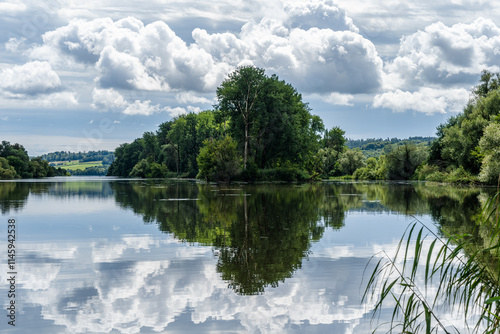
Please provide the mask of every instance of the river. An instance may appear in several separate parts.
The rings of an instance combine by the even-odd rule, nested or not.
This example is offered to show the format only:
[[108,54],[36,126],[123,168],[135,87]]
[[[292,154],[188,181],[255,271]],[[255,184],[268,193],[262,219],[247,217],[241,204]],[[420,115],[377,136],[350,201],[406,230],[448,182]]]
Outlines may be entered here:
[[[0,182],[0,206],[3,228],[0,243],[0,264],[2,307],[0,327],[6,333],[338,333],[370,333],[377,325],[371,315],[375,301],[361,299],[375,259],[394,251],[407,226],[417,221],[439,234],[438,226],[448,231],[462,231],[474,225],[471,219],[491,193],[492,189],[411,183],[328,182],[313,184],[216,185],[183,180],[139,180],[99,177],[60,178]],[[15,250],[14,267],[8,268],[8,243],[7,222],[15,219]],[[15,306],[15,327],[8,323],[9,307],[13,301]],[[449,325],[457,325],[457,314],[442,312]],[[389,307],[381,312],[380,323],[389,320],[393,310]],[[8,280],[15,275],[15,296],[7,298],[12,287]]]

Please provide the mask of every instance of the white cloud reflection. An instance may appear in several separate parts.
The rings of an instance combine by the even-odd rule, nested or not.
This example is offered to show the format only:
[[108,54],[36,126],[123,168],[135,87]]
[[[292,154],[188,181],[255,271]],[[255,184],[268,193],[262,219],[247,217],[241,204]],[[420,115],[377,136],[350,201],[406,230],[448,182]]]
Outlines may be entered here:
[[[169,331],[170,326],[180,331],[187,330],[201,332],[222,330],[227,321],[234,322],[231,328],[233,332],[268,333],[316,331],[321,325],[331,333],[366,333],[371,327],[369,313],[375,301],[361,303],[360,296],[365,265],[370,256],[381,249],[389,253],[397,247],[397,237],[393,242],[369,244],[365,246],[334,243],[338,233],[328,229],[323,239],[312,246],[312,255],[303,261],[302,269],[297,270],[293,276],[275,288],[268,287],[262,295],[238,296],[219,275],[211,247],[184,244],[166,235],[124,235],[117,239],[98,239],[92,242],[33,242],[22,245],[25,258],[20,266],[23,304],[41,306],[41,317],[65,328],[66,333],[139,333],[151,329],[156,332]],[[446,313],[443,318],[457,319]]]

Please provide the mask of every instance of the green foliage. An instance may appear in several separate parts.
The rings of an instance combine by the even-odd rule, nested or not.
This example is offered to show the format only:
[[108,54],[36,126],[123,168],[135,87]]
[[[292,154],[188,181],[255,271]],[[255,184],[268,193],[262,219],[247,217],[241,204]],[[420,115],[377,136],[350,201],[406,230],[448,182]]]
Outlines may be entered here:
[[134,171],[134,175],[156,175],[153,177],[163,177],[159,175],[171,175],[173,171],[179,176],[194,177],[198,172],[197,157],[204,140],[211,138],[217,139],[222,137],[226,131],[223,124],[216,123],[218,111],[204,111],[197,114],[191,113],[177,117],[171,121],[160,124],[159,128],[156,133],[150,132],[144,133],[142,137],[129,144],[123,144],[115,150],[116,159],[110,167],[107,175],[124,176],[130,176],[135,166],[146,158],[151,170],[144,171],[145,166],[144,162]]
[[302,170],[298,168],[290,167],[279,167],[271,169],[264,169],[260,170],[259,175],[259,181],[275,181],[296,182],[305,182],[311,178],[309,174]]
[[266,76],[263,69],[248,66],[239,68],[228,77],[217,89],[218,106],[224,116],[230,119],[230,132],[232,136],[238,143],[239,150],[243,157],[243,166],[245,170],[248,161],[254,161],[258,168],[267,168],[274,167],[286,161],[304,167],[307,162],[316,152],[319,146],[319,134],[323,129],[323,123],[319,117],[310,115],[309,107],[302,100],[302,96],[290,85],[278,79],[277,75]]
[[366,166],[359,168],[354,172],[353,177],[354,179],[369,180],[383,180],[387,178],[387,173],[386,160],[385,156],[380,156],[378,159],[371,157],[366,160]]
[[143,159],[137,163],[132,170],[129,176],[131,177],[150,178],[163,178],[171,176],[166,166],[155,162],[151,162],[147,159]]
[[454,168],[456,167],[448,167],[446,171],[442,171],[437,165],[424,164],[418,167],[412,179],[425,181],[436,182],[452,183],[461,184],[475,184],[479,182],[478,178],[474,175],[467,171],[462,167]]
[[386,157],[387,175],[388,179],[395,180],[407,180],[411,178],[419,165],[425,161],[427,157],[427,151],[424,149],[413,144],[404,144],[404,145],[395,147],[388,153]]
[[357,148],[361,150],[361,151],[367,158],[372,157],[378,158],[380,156],[386,154],[391,150],[393,146],[402,145],[406,143],[412,143],[418,146],[429,146],[435,142],[436,137],[424,137],[417,136],[413,137],[409,137],[408,139],[388,138],[384,139],[380,138],[376,139],[375,138],[361,139],[355,140],[349,139],[346,143],[347,147],[352,149]]
[[113,176],[129,176],[132,170],[137,163],[144,157],[143,148],[138,139],[129,144],[125,143],[120,145],[115,151],[115,160],[110,166],[108,170],[108,175]]
[[483,156],[481,170],[479,177],[479,179],[483,182],[491,184],[500,183],[500,123],[491,123],[484,129],[484,134],[479,143],[481,154]]
[[358,150],[349,150],[344,151],[340,156],[339,161],[339,165],[341,172],[345,175],[351,175],[359,168],[364,167],[365,163],[363,154]]
[[[325,132],[322,120],[317,116],[311,115],[308,105],[302,101],[302,96],[289,84],[281,80],[276,75],[266,76],[264,70],[250,66],[244,66],[229,74],[228,78],[217,88],[218,110],[205,111],[198,114],[191,113],[177,117],[160,125],[156,133],[147,132],[130,144],[123,144],[114,151],[116,158],[108,170],[108,175],[146,177],[150,175],[169,175],[173,172],[182,177],[193,177],[197,175],[201,178],[216,180],[227,180],[236,177],[245,181],[255,181],[263,178],[280,178],[298,180],[316,178],[320,175],[340,175],[339,154],[345,150],[344,131],[337,127]],[[221,144],[229,134],[236,144],[236,153],[243,157],[243,172],[237,176],[234,161],[226,166],[221,166],[221,157],[215,159],[215,152],[225,152],[223,147],[214,147],[210,145]],[[201,149],[205,145],[206,149],[200,158]],[[220,172],[225,170],[230,171],[230,176]],[[260,174],[261,169],[273,170]],[[324,131],[324,139],[320,137]],[[157,172],[149,169],[156,168]]]
[[108,167],[106,166],[94,166],[90,167],[86,167],[84,170],[80,169],[68,170],[69,174],[73,176],[102,176],[106,175],[108,171]]
[[478,98],[482,97],[486,97],[490,91],[498,90],[500,87],[500,74],[498,73],[494,74],[486,70],[483,70],[481,75],[480,84],[473,89],[474,95]]
[[326,130],[324,136],[322,140],[322,146],[326,148],[330,148],[338,152],[343,152],[345,148],[345,145],[347,141],[345,137],[344,138],[345,132],[345,131],[341,129],[339,128],[341,127],[335,127],[330,130]]
[[146,176],[150,171],[150,167],[148,162],[147,159],[143,159],[137,163],[133,168],[129,176],[134,177],[138,177],[145,178]]
[[237,152],[237,143],[230,137],[228,136],[219,140],[206,140],[197,158],[199,169],[198,178],[214,181],[219,181],[228,182],[237,175],[240,169],[240,157]]
[[6,158],[2,157],[0,157],[0,179],[13,179],[17,177],[18,177],[16,171],[13,166],[11,166]]
[[317,159],[319,159],[319,163],[320,167],[319,173],[328,176],[337,176],[341,174],[339,160],[340,152],[330,147],[320,148],[317,154]]
[[230,118],[232,123],[231,134],[237,141],[243,145],[243,168],[246,169],[248,159],[250,150],[250,138],[253,132],[250,125],[258,123],[254,119],[260,115],[265,107],[261,97],[263,88],[267,79],[263,69],[250,66],[244,66],[237,69],[237,70],[229,74],[228,78],[217,88],[216,93],[219,104],[219,109]]
[[6,141],[2,141],[0,145],[0,158],[2,158],[0,169],[0,178],[36,178],[58,176],[67,176],[66,170],[50,166],[48,162],[39,157],[30,160],[27,152],[22,145],[16,143],[13,145]]
[[[417,230],[419,222],[413,224],[401,239],[394,255],[382,254],[382,258],[378,261],[368,282],[363,299],[372,298],[376,300],[374,315],[381,311],[384,303],[390,302],[393,308],[390,332],[413,333],[436,333],[441,330],[445,333],[458,332],[455,327],[445,327],[439,316],[438,311],[443,308],[453,307],[464,313],[464,325],[475,333],[497,333],[500,322],[500,308],[498,304],[500,293],[500,267],[498,263],[500,256],[500,226],[498,193],[483,205],[481,213],[476,216],[476,224],[489,226],[484,244],[478,246],[474,237],[478,233],[473,231],[457,234],[448,234],[444,228],[440,232],[446,237],[439,237],[425,226]],[[431,292],[427,288],[432,282],[437,285],[438,289]],[[434,237],[430,240],[426,240],[431,233]]]
[[114,159],[114,153],[109,151],[103,150],[98,151],[80,152],[74,153],[67,151],[58,151],[41,155],[41,158],[50,162],[69,161],[79,160],[81,162],[99,161],[103,161],[103,165],[108,165],[112,163]]
[[[487,149],[480,149],[480,143],[489,125],[496,122],[500,119],[500,104],[499,75],[483,71],[481,78],[481,83],[472,90],[474,97],[464,109],[463,113],[449,119],[448,122],[438,127],[438,138],[433,144],[430,151],[429,163],[440,167],[441,171],[451,166],[456,168],[461,167],[474,176],[481,172],[480,181],[488,183],[495,183],[498,178],[493,175],[498,171],[497,160],[492,152],[486,153]],[[482,140],[484,147],[492,137]]]

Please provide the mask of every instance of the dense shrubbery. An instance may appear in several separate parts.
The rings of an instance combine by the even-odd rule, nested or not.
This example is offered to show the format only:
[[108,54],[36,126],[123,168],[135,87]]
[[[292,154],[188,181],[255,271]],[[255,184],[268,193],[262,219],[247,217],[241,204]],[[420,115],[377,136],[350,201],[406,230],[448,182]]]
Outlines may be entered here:
[[199,171],[197,178],[214,181],[219,181],[228,182],[237,175],[239,174],[241,157],[237,154],[237,144],[231,137],[227,136],[225,138],[218,140],[205,140],[204,145],[201,149],[197,159]]

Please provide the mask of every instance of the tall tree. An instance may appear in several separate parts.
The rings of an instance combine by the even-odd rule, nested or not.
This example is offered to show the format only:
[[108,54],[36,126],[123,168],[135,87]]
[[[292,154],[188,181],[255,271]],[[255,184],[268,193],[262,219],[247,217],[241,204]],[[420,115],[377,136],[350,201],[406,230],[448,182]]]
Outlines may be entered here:
[[[232,72],[226,80],[218,87],[216,92],[220,110],[229,113],[234,124],[235,129],[243,128],[244,147],[243,164],[244,169],[246,169],[248,157],[250,134],[250,126],[253,121],[253,115],[257,106],[260,94],[266,79],[263,69],[258,68],[251,66],[243,66]],[[241,124],[244,126],[239,126]]]
[[345,131],[343,130],[339,127],[334,127],[330,130],[326,130],[324,136],[323,141],[322,143],[325,148],[331,148],[335,150],[340,153],[343,152],[347,139],[344,137]]
[[308,105],[302,101],[302,97],[293,86],[281,80],[275,74],[269,77],[264,74],[264,70],[253,67],[241,67],[230,75],[217,90],[217,95],[221,112],[230,118],[231,135],[243,148],[243,168],[247,168],[249,160],[259,168],[277,167],[287,165],[302,167],[307,160],[318,150],[319,133],[324,130],[323,123],[319,117],[311,115]]
[[388,178],[392,180],[408,180],[415,172],[418,166],[424,162],[427,157],[426,149],[410,143],[404,143],[406,144],[394,147],[388,155],[387,153],[386,159]]

